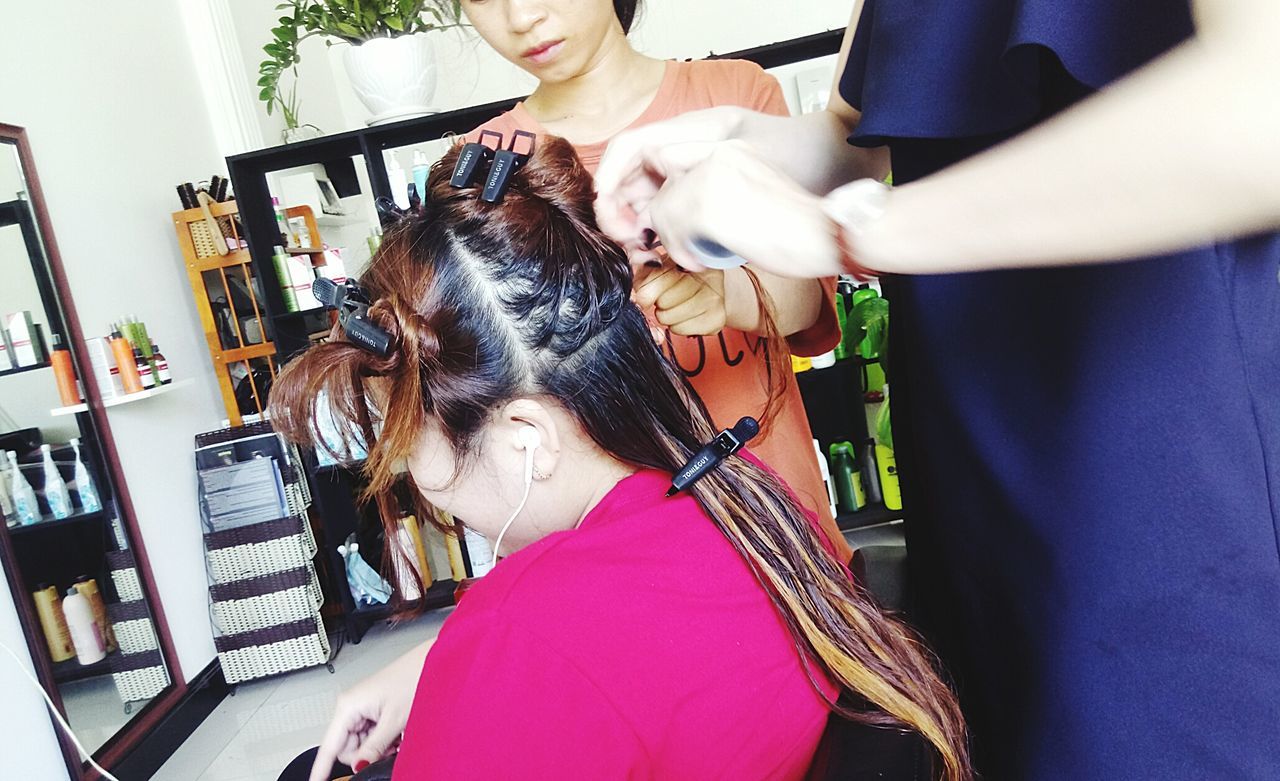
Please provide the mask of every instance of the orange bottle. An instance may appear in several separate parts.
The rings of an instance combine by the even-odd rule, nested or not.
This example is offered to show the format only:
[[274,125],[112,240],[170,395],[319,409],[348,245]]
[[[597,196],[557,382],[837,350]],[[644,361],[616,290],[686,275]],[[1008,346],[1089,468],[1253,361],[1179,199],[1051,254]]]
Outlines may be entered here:
[[109,339],[119,374],[125,393],[135,393],[144,390],[133,354],[133,349],[127,339],[123,338],[118,330],[113,330]]
[[55,347],[51,354],[50,359],[61,401],[64,406],[71,406],[81,403],[81,397],[77,385],[75,373],[70,352],[58,345],[59,338],[54,335]]

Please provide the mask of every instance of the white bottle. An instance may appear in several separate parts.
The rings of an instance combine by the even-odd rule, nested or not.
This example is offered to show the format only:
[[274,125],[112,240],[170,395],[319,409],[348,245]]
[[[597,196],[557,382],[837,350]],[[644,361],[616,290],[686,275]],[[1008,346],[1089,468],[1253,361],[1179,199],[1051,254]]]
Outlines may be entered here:
[[35,492],[22,474],[14,451],[7,451],[11,471],[10,492],[18,521],[23,525],[30,525],[39,521],[41,516]]
[[102,508],[101,500],[96,487],[82,459],[80,451],[80,443],[78,438],[72,438],[69,443],[75,452],[74,480],[82,511],[86,513],[99,512]]
[[473,577],[482,577],[492,570],[494,565],[494,558],[492,548],[484,536],[464,525],[464,534],[467,553],[470,560]]
[[102,660],[107,655],[100,628],[94,619],[92,608],[88,600],[75,589],[71,588],[67,592],[62,604],[62,609],[80,665],[89,665]]
[[44,495],[52,516],[57,519],[65,519],[71,515],[71,503],[69,491],[52,457],[50,444],[42,444],[41,448],[44,477]]
[[0,461],[0,515],[10,527],[17,525],[17,521],[13,504],[10,496],[9,481],[7,458]]
[[408,179],[404,170],[399,163],[394,154],[387,153],[386,158],[386,171],[394,202],[401,209],[410,209],[408,193]]

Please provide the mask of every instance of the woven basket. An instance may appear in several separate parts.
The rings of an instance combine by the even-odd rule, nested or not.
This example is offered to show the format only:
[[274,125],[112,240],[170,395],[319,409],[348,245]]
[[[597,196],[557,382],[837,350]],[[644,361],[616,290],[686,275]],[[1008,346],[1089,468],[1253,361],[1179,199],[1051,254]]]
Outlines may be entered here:
[[276,520],[205,534],[204,539],[212,579],[215,584],[219,584],[263,576],[306,566],[316,553],[315,541],[305,517],[288,516]]
[[107,610],[121,653],[125,655],[139,654],[159,648],[152,621],[145,601],[140,600],[128,602],[109,604]]
[[323,599],[313,566],[309,563],[304,566],[284,572],[211,586],[212,614],[216,627],[224,634],[239,634],[318,616]]
[[318,616],[286,624],[269,627],[246,633],[215,637],[215,645],[218,651],[224,675],[229,684],[328,663],[329,657],[329,644],[320,618]]
[[111,660],[110,667],[114,681],[122,701],[127,703],[150,699],[158,694],[169,685],[170,680],[159,650],[149,650],[141,653],[114,655]]

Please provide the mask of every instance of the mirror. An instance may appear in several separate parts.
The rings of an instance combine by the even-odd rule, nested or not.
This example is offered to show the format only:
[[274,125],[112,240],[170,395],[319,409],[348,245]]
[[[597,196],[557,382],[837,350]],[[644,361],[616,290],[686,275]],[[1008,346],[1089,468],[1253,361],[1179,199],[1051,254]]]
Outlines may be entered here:
[[[24,166],[20,136],[0,135],[0,344],[0,510],[5,515],[0,534],[0,561],[18,605],[29,647],[44,685],[88,751],[97,752],[171,683],[141,575],[134,558],[135,541],[123,520],[119,488],[112,478],[103,409],[92,412],[80,399],[94,374],[83,345],[73,344],[69,301],[61,300],[54,265],[40,226],[49,224],[37,210],[30,183],[35,172]],[[81,381],[60,392],[57,377],[65,366]]]

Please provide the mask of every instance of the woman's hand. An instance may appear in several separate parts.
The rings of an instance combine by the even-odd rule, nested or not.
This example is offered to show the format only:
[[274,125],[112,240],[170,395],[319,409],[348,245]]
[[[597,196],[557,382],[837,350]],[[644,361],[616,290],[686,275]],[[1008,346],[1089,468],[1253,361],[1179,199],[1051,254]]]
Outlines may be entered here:
[[662,184],[649,198],[631,201],[638,211],[636,224],[656,231],[672,261],[693,272],[705,268],[688,248],[695,239],[707,239],[750,261],[754,267],[788,277],[817,277],[837,275],[843,270],[831,225],[821,206],[821,201],[764,160],[749,145],[735,140],[702,145],[696,160],[690,145],[677,145],[647,152],[647,169],[662,177]]
[[319,747],[309,781],[329,781],[335,760],[341,761],[357,770],[390,754],[397,745],[407,723],[417,684],[431,642],[427,642],[402,656],[380,671],[339,696],[334,715]]
[[670,263],[665,263],[659,267],[645,266],[637,268],[633,291],[633,300],[644,311],[652,307],[656,321],[674,334],[687,336],[703,336],[717,334],[725,328],[727,317],[724,272],[713,270],[697,273],[687,272]]
[[712,144],[733,137],[747,110],[738,107],[725,106],[688,113],[618,134],[610,142],[595,175],[597,219],[602,229],[625,247],[644,245],[643,233],[647,226],[636,222],[637,214],[659,189],[667,178],[694,165],[712,151]]

